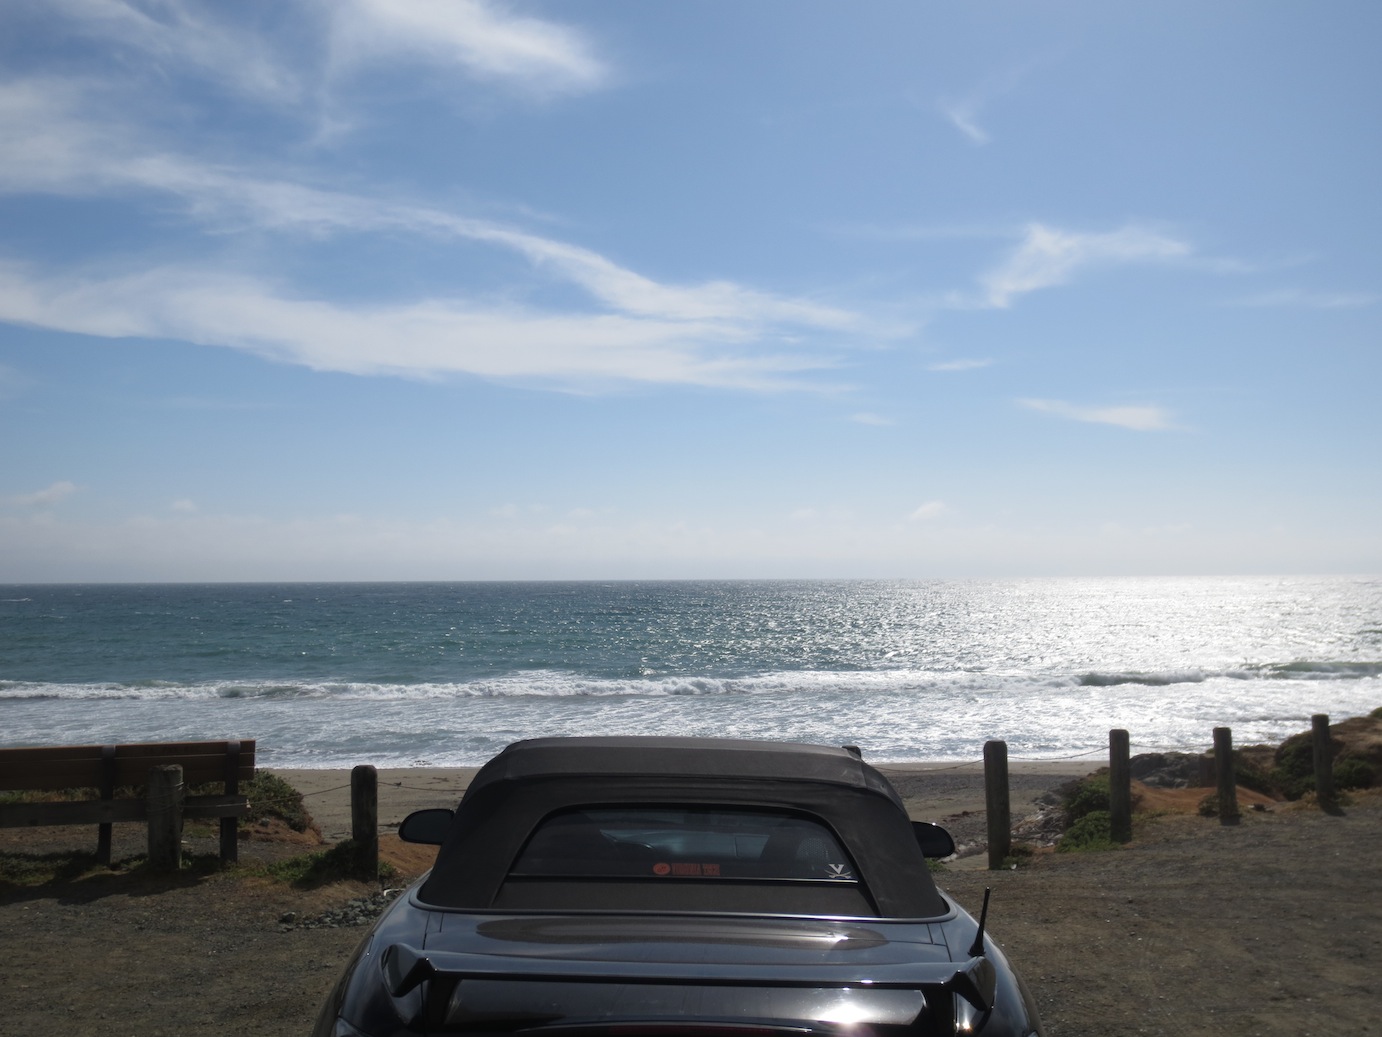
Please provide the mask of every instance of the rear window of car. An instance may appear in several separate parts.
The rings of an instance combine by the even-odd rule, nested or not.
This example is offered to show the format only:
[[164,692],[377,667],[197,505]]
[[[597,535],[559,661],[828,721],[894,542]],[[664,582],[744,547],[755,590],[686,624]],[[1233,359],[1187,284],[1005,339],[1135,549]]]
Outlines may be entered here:
[[762,810],[637,806],[587,807],[548,815],[536,828],[508,872],[511,879],[641,879],[674,883],[689,880],[734,880],[779,883],[858,884],[855,866],[835,835],[823,822],[806,816]]

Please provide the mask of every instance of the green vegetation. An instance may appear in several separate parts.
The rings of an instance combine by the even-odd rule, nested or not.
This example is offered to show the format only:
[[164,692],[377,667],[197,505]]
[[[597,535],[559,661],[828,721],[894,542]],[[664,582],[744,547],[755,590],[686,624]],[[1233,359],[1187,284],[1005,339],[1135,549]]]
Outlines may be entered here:
[[[1278,762],[1271,774],[1278,793],[1288,800],[1297,800],[1316,791],[1312,744],[1306,740],[1284,743],[1278,755]],[[1377,780],[1376,768],[1368,761],[1356,756],[1340,756],[1334,760],[1332,767],[1333,783],[1337,790],[1371,788]]]
[[1234,774],[1237,785],[1269,796],[1276,796],[1276,786],[1270,771],[1262,767],[1239,751],[1234,749]]
[[[263,866],[262,872],[273,878],[301,888],[311,888],[358,877],[357,864],[358,848],[352,840],[346,840],[327,849],[312,852]],[[380,861],[378,867],[378,879],[386,881],[396,877],[396,869],[386,861]]]
[[58,882],[75,880],[99,868],[95,852],[60,852],[40,854],[0,853],[0,886],[33,887]]
[[1020,843],[1011,845],[1009,854],[1002,860],[1002,867],[1009,869],[1014,869],[1030,864],[1034,855],[1034,849],[1030,845]]
[[[312,824],[312,818],[305,808],[301,793],[283,779],[268,771],[257,769],[253,778],[240,786],[240,793],[249,800],[249,812],[239,819],[239,827],[243,828],[268,819],[280,819],[294,831],[305,832]],[[187,795],[221,795],[224,787],[220,781],[187,787]]]
[[1103,768],[1066,788],[1064,795],[1064,804],[1071,823],[1055,847],[1059,852],[1110,850],[1119,846],[1112,840],[1110,814],[1110,789],[1108,769]]
[[1370,762],[1356,757],[1345,757],[1335,762],[1332,773],[1336,790],[1372,788],[1376,781],[1376,770]]
[[1103,769],[1082,779],[1067,792],[1065,798],[1065,808],[1073,824],[1077,823],[1092,812],[1102,812],[1106,815],[1110,808],[1110,790],[1107,770]]
[[312,824],[312,819],[305,808],[301,793],[282,778],[268,771],[256,770],[255,777],[244,787],[244,794],[249,798],[250,812],[240,821],[243,826],[259,820],[276,817],[282,820],[294,831],[305,832]]
[[1111,850],[1119,847],[1111,838],[1110,816],[1108,811],[1095,809],[1086,813],[1070,827],[1056,846],[1057,852],[1077,852]]
[[1307,792],[1314,791],[1315,785],[1312,743],[1307,739],[1295,739],[1283,744],[1277,755],[1277,764],[1271,773],[1276,790],[1288,800],[1298,800]]

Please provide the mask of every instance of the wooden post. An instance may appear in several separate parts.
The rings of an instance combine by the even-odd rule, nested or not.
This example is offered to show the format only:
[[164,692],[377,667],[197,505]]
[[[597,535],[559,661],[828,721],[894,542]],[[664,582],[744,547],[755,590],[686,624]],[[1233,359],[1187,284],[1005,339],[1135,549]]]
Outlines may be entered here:
[[1109,732],[1110,833],[1113,842],[1126,843],[1132,840],[1132,818],[1129,732],[1121,729],[1114,729]]
[[181,865],[182,812],[185,791],[182,766],[177,765],[159,765],[150,769],[146,789],[146,801],[148,824],[148,862],[151,869],[161,871],[176,871]]
[[[238,818],[232,816],[220,818],[220,858],[222,862],[235,862],[238,858]],[[238,783],[241,751],[240,741],[227,741],[227,754],[225,764],[224,793],[228,795],[236,795],[240,792]]]
[[1011,851],[1011,822],[1007,748],[1006,741],[992,740],[984,744],[986,812],[989,870],[1000,870]]
[[1328,714],[1317,714],[1312,716],[1312,736],[1313,762],[1317,802],[1321,809],[1327,812],[1337,810],[1337,799],[1332,775],[1333,757]]
[[1232,746],[1231,728],[1219,727],[1214,729],[1214,747],[1217,777],[1217,787],[1218,809],[1221,825],[1236,825],[1240,820],[1236,794],[1236,780]]
[[356,861],[357,877],[371,881],[378,880],[378,836],[377,771],[373,765],[360,765],[353,768],[351,778],[352,839],[356,848]]
[[[99,789],[99,796],[102,801],[113,801],[115,771],[115,763],[116,745],[103,745],[101,751],[101,775]],[[103,823],[98,826],[98,844],[97,853],[98,863],[108,868],[112,864],[112,823]]]

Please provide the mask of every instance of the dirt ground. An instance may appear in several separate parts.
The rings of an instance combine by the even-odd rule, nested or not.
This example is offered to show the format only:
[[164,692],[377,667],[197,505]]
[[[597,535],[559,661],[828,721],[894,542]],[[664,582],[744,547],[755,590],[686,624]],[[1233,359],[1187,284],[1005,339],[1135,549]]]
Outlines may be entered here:
[[[1047,1033],[1056,1037],[1123,1035],[1237,1035],[1382,1034],[1382,794],[1358,794],[1340,817],[1294,806],[1247,813],[1234,828],[1191,814],[1139,819],[1132,845],[1105,853],[1038,854],[1031,865],[1003,872],[986,872],[983,854],[949,865],[937,879],[967,907],[977,910],[985,885],[993,888],[989,928],[1023,972],[1042,1009]],[[362,884],[342,883],[306,892],[234,871],[168,878],[118,872],[69,877],[34,888],[0,885],[0,1034],[109,1037],[304,1036],[323,997],[364,928],[310,928],[281,921],[291,911],[298,924],[373,891]],[[21,845],[5,832],[0,850],[31,852],[85,842],[78,828],[28,831]],[[248,845],[247,856],[301,852],[291,838],[268,832]],[[949,823],[982,829],[982,815],[971,811]],[[932,818],[946,821],[941,789]]]

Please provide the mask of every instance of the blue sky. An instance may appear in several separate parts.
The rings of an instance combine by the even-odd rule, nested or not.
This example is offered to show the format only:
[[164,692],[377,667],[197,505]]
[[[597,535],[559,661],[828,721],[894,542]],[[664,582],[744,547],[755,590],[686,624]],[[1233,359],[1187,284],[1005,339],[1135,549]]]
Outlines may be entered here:
[[913,3],[392,0],[10,0],[0,21],[0,581],[966,576],[1382,572],[1381,382],[1382,8],[1374,3]]

